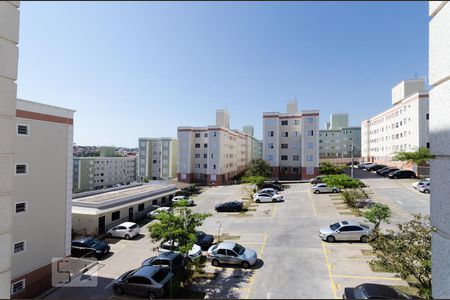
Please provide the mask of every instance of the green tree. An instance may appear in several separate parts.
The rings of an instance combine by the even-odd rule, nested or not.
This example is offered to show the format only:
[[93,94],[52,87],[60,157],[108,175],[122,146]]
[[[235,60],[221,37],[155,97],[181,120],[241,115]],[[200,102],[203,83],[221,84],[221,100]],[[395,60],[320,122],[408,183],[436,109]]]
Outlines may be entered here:
[[381,223],[382,222],[390,223],[389,222],[389,220],[391,216],[391,210],[389,206],[378,203],[375,203],[370,209],[363,213],[364,218],[369,222],[374,224],[374,234],[378,236],[378,230]]
[[249,163],[248,168],[245,173],[245,176],[260,176],[266,178],[272,176],[272,168],[268,165],[266,161],[260,158],[256,159],[252,159]]
[[414,285],[418,288],[421,295],[426,298],[431,298],[431,233],[434,228],[430,225],[428,216],[414,215],[413,219],[403,224],[398,224],[398,231],[388,230],[386,235],[380,234],[377,239],[370,241],[372,247],[377,258],[371,262],[398,273],[402,279],[406,279],[411,276],[418,280]]
[[332,164],[329,162],[321,162],[319,168],[320,174],[329,175],[335,175],[344,173],[344,170],[347,168],[343,166],[336,166]]
[[257,187],[257,189],[261,189],[262,186],[266,180],[266,177],[260,176],[246,176],[242,178],[242,182],[256,185]]
[[435,157],[436,156],[431,154],[429,149],[425,147],[421,147],[416,150],[417,151],[410,152],[402,151],[398,152],[394,155],[393,160],[405,162],[411,162],[417,165],[417,166],[425,162],[435,158]]
[[348,175],[344,174],[341,174],[337,175],[326,175],[326,176],[322,178],[322,181],[331,187],[336,187],[342,189],[344,189],[357,188],[361,186],[361,182],[357,180],[350,178]]

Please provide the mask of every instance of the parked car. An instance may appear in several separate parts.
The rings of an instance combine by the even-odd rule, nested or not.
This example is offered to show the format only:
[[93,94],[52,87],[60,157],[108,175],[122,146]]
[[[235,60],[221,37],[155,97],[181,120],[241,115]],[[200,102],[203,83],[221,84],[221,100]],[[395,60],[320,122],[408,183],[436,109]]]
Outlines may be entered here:
[[185,259],[183,255],[179,253],[173,252],[161,252],[158,256],[154,256],[147,259],[143,261],[142,266],[156,266],[168,269],[174,274],[184,269],[185,263]]
[[413,171],[407,170],[398,170],[394,172],[388,174],[388,178],[393,179],[410,178],[415,178],[417,177],[415,173]]
[[143,266],[125,273],[113,281],[112,287],[115,293],[120,294],[127,293],[145,297],[151,299],[164,297],[165,293],[165,288],[172,276],[174,275],[165,268],[154,266]]
[[247,249],[239,244],[234,242],[222,242],[222,243],[214,245],[209,248],[207,252],[207,256],[213,266],[217,266],[222,263],[231,264],[235,264],[240,265],[245,268],[247,268],[253,265],[257,262],[257,255],[256,251],[248,248]]
[[147,218],[154,218],[158,215],[163,212],[170,212],[171,210],[171,208],[169,207],[159,207],[154,210],[153,210],[147,214]]
[[310,178],[310,183],[313,184],[315,184],[322,183],[322,179],[327,175],[319,175],[315,177],[311,179]]
[[344,290],[343,299],[414,299],[414,297],[410,295],[404,293],[394,288],[395,287],[385,285],[368,283],[364,283],[352,288],[346,287]]
[[367,166],[365,169],[370,172],[379,170],[380,169],[387,167],[386,165],[378,164],[374,164],[376,165]]
[[218,212],[238,212],[242,210],[243,208],[243,202],[238,201],[234,200],[236,201],[231,201],[222,203],[215,206],[215,210]]
[[277,194],[278,192],[278,191],[272,188],[266,188],[262,189],[256,193],[264,193]]
[[110,251],[110,246],[106,242],[95,239],[91,237],[87,237],[73,240],[71,244],[71,252],[72,256],[76,257],[87,256],[95,256],[98,260],[102,256],[108,254]]
[[176,203],[182,201],[187,201],[187,204],[190,206],[194,205],[194,200],[190,198],[189,198],[186,196],[176,196],[172,199],[172,203]]
[[120,187],[123,185],[121,184],[114,184],[112,187],[115,188]]
[[424,182],[424,184],[420,185],[418,185],[417,190],[423,193],[429,194],[431,190],[430,181],[426,181],[428,182]]
[[344,240],[348,241],[351,240],[355,240],[363,242],[368,242],[369,237],[373,230],[373,227],[356,221],[342,221],[329,225],[331,226],[320,228],[318,235],[323,240],[329,242],[334,242],[337,240]]
[[[359,162],[357,161],[353,161],[353,166],[358,166],[359,164]],[[351,160],[350,162],[346,163],[347,166],[351,166],[352,164]]]
[[140,228],[136,223],[130,222],[124,222],[114,227],[107,231],[107,236],[110,237],[118,237],[128,239],[132,238],[140,233]]
[[214,239],[213,235],[207,234],[205,232],[201,231],[197,231],[196,234],[197,239],[196,244],[200,246],[202,249],[203,250],[207,250],[211,246],[214,241]]
[[396,171],[400,169],[397,168],[387,168],[383,169],[381,170],[383,171],[379,170],[378,169],[377,173],[382,176],[387,176],[388,174]]
[[416,189],[417,189],[419,185],[421,185],[425,184],[425,183],[430,181],[430,178],[426,178],[422,180],[420,180],[412,184],[412,187]]
[[312,187],[312,191],[316,194],[323,193],[336,193],[340,192],[340,189],[336,187],[330,187],[325,183],[321,183],[317,184]]
[[[168,240],[170,241],[163,242],[158,249],[160,253],[163,252],[172,252],[179,253],[178,248],[178,242],[174,241],[172,246],[172,241]],[[200,246],[195,244],[194,244],[192,248],[190,249],[188,253],[187,258],[190,262],[192,262],[198,259],[202,256],[202,250]]]
[[373,163],[365,163],[367,164],[360,165],[361,169],[366,169],[371,167],[377,164]]
[[256,203],[265,202],[279,202],[283,201],[283,196],[277,194],[265,193],[256,193],[253,195],[253,199]]
[[284,190],[282,186],[283,185],[273,183],[271,182],[264,182],[261,187],[262,189],[267,188],[272,188],[278,191],[282,191]]

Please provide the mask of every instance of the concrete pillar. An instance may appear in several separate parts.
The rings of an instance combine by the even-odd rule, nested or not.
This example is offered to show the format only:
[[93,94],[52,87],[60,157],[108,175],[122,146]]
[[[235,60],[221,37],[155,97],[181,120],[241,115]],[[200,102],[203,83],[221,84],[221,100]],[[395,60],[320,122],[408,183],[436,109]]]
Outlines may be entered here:
[[14,157],[15,123],[17,88],[15,81],[17,80],[18,58],[19,16],[19,1],[2,1],[0,4],[0,135],[1,139],[0,148],[0,241],[0,298],[10,298],[11,282],[12,227],[13,219],[13,199],[12,195],[14,174]]

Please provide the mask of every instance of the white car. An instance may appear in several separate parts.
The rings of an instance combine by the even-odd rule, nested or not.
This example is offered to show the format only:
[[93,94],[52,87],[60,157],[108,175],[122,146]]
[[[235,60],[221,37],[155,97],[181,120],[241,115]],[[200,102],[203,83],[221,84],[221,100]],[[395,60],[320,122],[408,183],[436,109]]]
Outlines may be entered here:
[[424,181],[424,183],[420,185],[417,186],[417,190],[420,192],[424,193],[429,194],[431,190],[430,181]]
[[325,183],[321,183],[317,184],[312,187],[312,191],[316,194],[323,193],[336,193],[340,192],[340,189],[336,187],[330,187]]
[[[191,250],[189,250],[187,258],[192,262],[198,259],[202,256],[202,250],[200,246],[196,244],[194,244]],[[167,241],[163,243],[162,243],[159,248],[159,252],[174,252],[179,253],[178,248],[178,244],[176,241],[173,243],[173,247],[171,250],[171,245],[172,241]]]
[[188,202],[186,203],[190,206],[194,205],[194,200],[189,198],[185,196],[175,196],[172,200],[173,203],[176,203],[184,200]]
[[171,208],[169,207],[160,207],[152,211],[147,214],[147,218],[154,218],[162,212],[170,212],[171,210]]
[[256,193],[269,193],[273,195],[278,193],[278,191],[273,188],[266,188],[262,189]]
[[140,231],[140,227],[135,223],[131,222],[124,222],[114,227],[107,231],[107,236],[110,237],[118,237],[127,239],[127,240],[137,235],[139,235]]
[[283,197],[281,195],[268,193],[255,193],[253,196],[253,200],[258,203],[263,202],[278,202],[283,201]]
[[426,179],[418,181],[412,184],[412,186],[414,189],[418,189],[418,186],[423,185],[428,182],[430,182],[430,178],[426,178]]

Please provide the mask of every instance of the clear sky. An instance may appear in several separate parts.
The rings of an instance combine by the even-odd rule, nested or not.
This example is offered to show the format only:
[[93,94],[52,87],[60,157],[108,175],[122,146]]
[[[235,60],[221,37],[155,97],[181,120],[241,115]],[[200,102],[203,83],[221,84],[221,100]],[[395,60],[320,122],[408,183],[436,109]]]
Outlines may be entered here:
[[19,98],[75,109],[74,142],[80,145],[108,145],[137,147],[138,137],[176,136],[176,126],[202,126],[215,124],[215,109],[226,108],[230,113],[231,127],[240,129],[247,124],[255,126],[255,136],[262,139],[262,113],[273,111],[286,112],[286,101],[297,98],[299,109],[319,109],[321,129],[332,112],[349,112],[350,125],[360,125],[361,121],[386,109],[391,105],[391,88],[401,80],[428,74],[428,2],[381,2],[192,2],[21,2],[18,90]]

